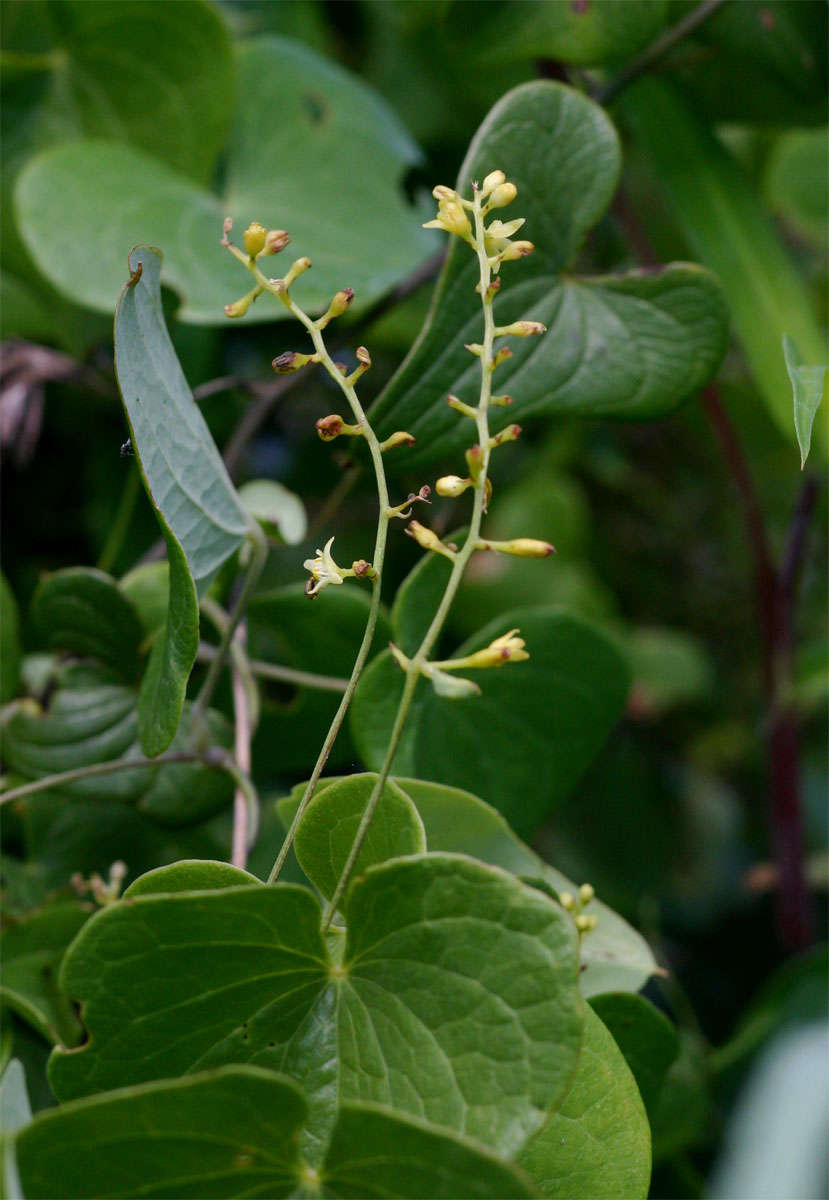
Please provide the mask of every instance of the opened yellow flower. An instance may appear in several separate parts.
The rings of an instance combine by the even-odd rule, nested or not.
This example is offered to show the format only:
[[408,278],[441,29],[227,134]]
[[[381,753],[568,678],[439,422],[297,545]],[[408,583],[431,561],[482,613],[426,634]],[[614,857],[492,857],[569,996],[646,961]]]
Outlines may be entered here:
[[344,582],[343,573],[331,556],[331,547],[335,538],[331,537],[322,551],[317,547],[315,558],[305,560],[303,567],[311,573],[311,578],[306,582],[305,594],[312,598],[330,584],[339,585]]

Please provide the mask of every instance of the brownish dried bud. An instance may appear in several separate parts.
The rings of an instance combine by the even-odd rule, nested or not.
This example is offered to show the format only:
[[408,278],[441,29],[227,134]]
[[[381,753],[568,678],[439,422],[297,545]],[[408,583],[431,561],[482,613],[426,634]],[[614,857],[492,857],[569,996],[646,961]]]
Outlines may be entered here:
[[267,234],[265,242],[264,253],[267,255],[273,255],[279,253],[289,244],[290,240],[289,234],[283,230],[270,230]]
[[343,431],[344,422],[340,416],[336,414],[331,415],[318,419],[315,424],[319,437],[324,441],[331,441],[338,437]]
[[315,360],[314,356],[297,352],[287,351],[272,360],[272,366],[275,372],[279,374],[288,374],[298,370],[308,363]]

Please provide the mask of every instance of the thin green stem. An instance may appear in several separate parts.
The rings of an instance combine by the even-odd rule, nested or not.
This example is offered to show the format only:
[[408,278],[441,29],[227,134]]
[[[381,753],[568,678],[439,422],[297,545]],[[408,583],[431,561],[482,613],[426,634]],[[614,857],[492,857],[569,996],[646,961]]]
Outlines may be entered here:
[[372,563],[375,573],[373,580],[370,607],[363,638],[342,698],[332,721],[300,803],[269,875],[268,883],[276,882],[287,858],[297,829],[313,796],[323,769],[340,730],[369,653],[374,636],[380,607],[381,585],[389,521],[389,497],[380,444],[365,414],[355,389],[339,371],[327,349],[318,325],[286,294],[269,282],[255,264],[249,264],[249,268],[265,289],[277,296],[303,325],[310,335],[320,363],[341,389],[362,432],[368,446],[374,469],[379,501],[378,519]]
[[481,353],[481,383],[479,401],[475,416],[481,456],[480,472],[475,484],[473,510],[469,528],[464,544],[456,553],[445,591],[429,627],[418,649],[406,667],[404,685],[385,756],[359,825],[347,859],[323,919],[323,931],[329,928],[352,874],[385,786],[415,693],[421,670],[445,622],[467,565],[479,538],[486,494],[486,484],[490,455],[488,413],[491,396],[495,328],[490,291],[491,269],[485,245],[484,213],[480,195],[476,190],[474,198],[475,246],[479,264],[479,285],[484,315],[484,334]]
[[[311,673],[278,664],[272,664],[258,659],[249,659],[248,664],[253,675],[265,679],[269,679],[315,690],[343,693],[346,689],[348,681],[344,678]],[[212,662],[217,656],[217,648],[203,642],[199,647],[197,657],[204,662]]]
[[199,733],[229,652],[234,631],[244,614],[263,569],[268,550],[267,541],[259,525],[253,522],[248,537],[248,544],[251,548],[251,555],[244,581],[222,632],[215,658],[210,663],[203,683],[192,708],[192,724],[195,731]]
[[41,792],[82,780],[125,771],[151,769],[166,765],[199,762],[220,770],[231,771],[230,757],[224,754],[192,752],[168,752],[153,758],[119,760],[93,764],[50,775],[4,792],[0,796],[1,805]]
[[140,477],[137,467],[131,465],[123,487],[114,518],[97,563],[98,569],[109,572],[116,560],[126,538],[140,491]]

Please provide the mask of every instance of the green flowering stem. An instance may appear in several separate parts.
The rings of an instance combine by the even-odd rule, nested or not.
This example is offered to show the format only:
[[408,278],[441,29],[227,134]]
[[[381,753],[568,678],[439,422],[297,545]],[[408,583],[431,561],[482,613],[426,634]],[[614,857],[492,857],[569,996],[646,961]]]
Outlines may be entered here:
[[372,589],[369,612],[362,641],[341,700],[328,731],[302,798],[268,878],[269,883],[276,882],[284,865],[298,827],[313,796],[320,777],[341,728],[369,653],[376,627],[380,607],[382,574],[389,521],[389,497],[380,444],[367,418],[352,382],[341,374],[326,347],[319,324],[310,318],[291,298],[287,289],[267,279],[255,263],[244,263],[264,289],[277,297],[305,327],[313,342],[316,360],[336,383],[346,397],[356,422],[368,446],[374,469],[379,501],[378,520],[372,562],[374,573],[371,579]]
[[[347,679],[339,677],[322,675],[304,671],[279,664],[270,663],[260,659],[247,659],[252,676],[316,690],[343,693],[347,686]],[[212,662],[217,656],[217,647],[201,642],[196,656],[201,662]]]
[[323,919],[323,930],[330,926],[352,874],[386,783],[423,668],[445,622],[467,565],[479,539],[487,491],[487,476],[490,457],[489,407],[491,398],[495,325],[492,307],[494,292],[491,288],[492,268],[485,243],[484,206],[480,193],[476,190],[471,208],[474,218],[474,245],[479,265],[479,287],[482,303],[484,326],[483,340],[476,352],[481,364],[481,381],[478,406],[474,411],[480,456],[476,461],[473,508],[468,532],[462,547],[453,554],[451,572],[442,598],[422,642],[405,669],[405,681],[385,757],[362,817],[348,857]]

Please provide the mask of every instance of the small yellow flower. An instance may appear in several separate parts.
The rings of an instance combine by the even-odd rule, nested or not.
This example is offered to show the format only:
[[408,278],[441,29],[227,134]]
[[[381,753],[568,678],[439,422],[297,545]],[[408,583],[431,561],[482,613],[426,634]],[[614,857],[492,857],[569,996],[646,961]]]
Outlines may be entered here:
[[424,224],[423,228],[436,228],[460,236],[466,240],[471,239],[471,225],[465,210],[456,193],[444,188],[436,188],[434,193],[438,199],[438,213],[435,219]]

